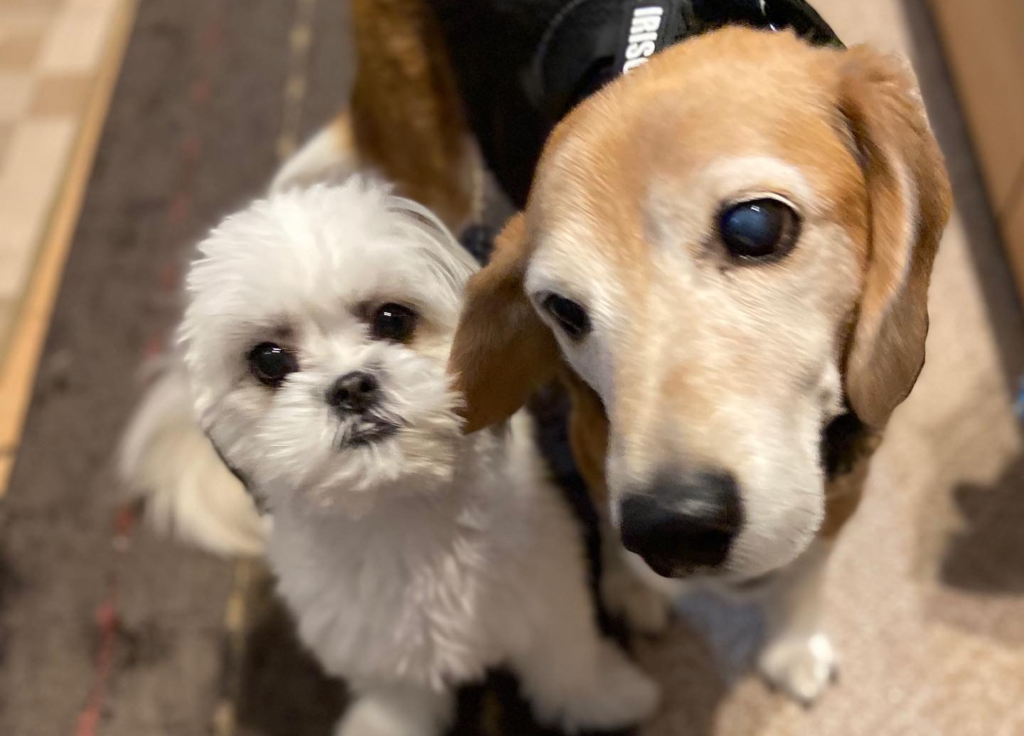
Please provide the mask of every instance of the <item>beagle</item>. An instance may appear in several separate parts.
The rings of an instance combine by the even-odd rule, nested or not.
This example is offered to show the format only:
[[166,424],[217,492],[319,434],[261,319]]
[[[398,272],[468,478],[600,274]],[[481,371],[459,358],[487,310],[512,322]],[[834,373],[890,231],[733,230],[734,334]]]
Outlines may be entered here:
[[[815,47],[791,33],[728,26],[672,45],[580,102],[549,135],[524,206],[499,235],[491,262],[472,279],[449,365],[467,399],[467,430],[473,431],[505,421],[539,387],[557,376],[571,394],[570,437],[575,460],[605,521],[602,592],[606,605],[641,630],[659,630],[668,620],[667,598],[686,580],[699,579],[759,593],[767,607],[767,641],[758,664],[768,680],[805,703],[820,695],[834,673],[834,654],[818,617],[819,589],[831,544],[859,503],[869,462],[890,415],[911,391],[924,360],[928,285],[933,261],[951,206],[950,184],[913,75],[902,63],[867,48]],[[305,147],[280,174],[278,186],[338,165],[377,168],[457,229],[471,218],[479,192],[479,156],[438,20],[424,0],[352,0],[359,69],[350,108]]]
[[674,579],[698,575],[742,583],[768,578],[768,641],[760,663],[768,678],[805,702],[817,696],[833,674],[833,654],[816,616],[817,588],[831,541],[858,505],[868,463],[890,414],[909,394],[923,365],[930,270],[952,202],[947,175],[912,74],[898,62],[863,47],[841,50],[812,47],[791,35],[731,27],[668,49],[580,104],[553,133],[541,157],[527,206],[504,228],[490,264],[472,280],[450,365],[468,399],[470,431],[507,418],[534,389],[560,373],[573,393],[571,436],[578,464],[638,566],[658,588],[675,591]]

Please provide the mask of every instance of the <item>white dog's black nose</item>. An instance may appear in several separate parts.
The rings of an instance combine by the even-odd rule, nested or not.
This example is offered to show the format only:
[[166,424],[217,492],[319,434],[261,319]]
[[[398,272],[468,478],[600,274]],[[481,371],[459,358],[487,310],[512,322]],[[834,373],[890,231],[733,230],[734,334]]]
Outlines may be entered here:
[[355,370],[338,378],[327,391],[326,396],[327,403],[339,412],[360,414],[369,411],[380,401],[380,385],[376,377],[369,373]]
[[732,540],[740,531],[742,524],[741,500],[737,483],[730,474],[722,472],[706,472],[687,477],[661,478],[650,487],[626,495],[622,500],[620,530],[624,546],[642,557],[655,572],[666,577],[679,577],[700,568],[713,568],[722,564],[727,558]]

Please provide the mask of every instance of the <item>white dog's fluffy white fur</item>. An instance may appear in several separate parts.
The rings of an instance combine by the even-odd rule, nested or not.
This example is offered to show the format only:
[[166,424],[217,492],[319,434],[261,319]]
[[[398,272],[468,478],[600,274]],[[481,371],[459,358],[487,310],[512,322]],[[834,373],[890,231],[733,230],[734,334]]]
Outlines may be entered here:
[[[616,728],[642,720],[657,706],[657,688],[616,647],[599,636],[587,585],[582,541],[574,518],[545,477],[525,414],[514,418],[507,430],[463,436],[445,367],[462,300],[462,287],[476,266],[436,219],[420,206],[390,194],[386,186],[355,178],[341,185],[278,194],[226,219],[202,244],[188,281],[189,302],[181,331],[185,370],[176,364],[149,393],[127,436],[121,469],[129,481],[147,491],[156,520],[219,552],[260,553],[263,545],[302,638],[329,672],[348,678],[359,697],[338,726],[340,734],[436,734],[452,716],[452,686],[479,678],[491,665],[511,665],[540,718],[567,728]],[[338,377],[355,374],[373,376],[369,409],[352,410],[328,402]],[[181,402],[187,377],[201,425],[219,452],[268,510],[273,529],[267,533],[242,491]],[[400,304],[416,313],[415,331],[399,340],[382,338],[376,321],[386,304]],[[293,372],[270,384],[252,350],[272,342],[294,358]]]

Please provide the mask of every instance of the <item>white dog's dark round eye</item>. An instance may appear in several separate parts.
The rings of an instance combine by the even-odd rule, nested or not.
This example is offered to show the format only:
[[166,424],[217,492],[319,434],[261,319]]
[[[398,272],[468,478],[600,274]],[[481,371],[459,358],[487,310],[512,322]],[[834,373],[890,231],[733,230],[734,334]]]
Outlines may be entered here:
[[251,350],[248,357],[250,366],[254,375],[258,380],[266,385],[274,387],[279,386],[287,375],[298,371],[298,361],[292,353],[274,343],[265,342],[258,345]]
[[544,299],[542,303],[543,308],[553,317],[570,338],[577,340],[585,336],[591,329],[590,320],[584,308],[576,302],[556,294],[551,294]]
[[788,205],[776,199],[762,198],[732,205],[723,210],[719,217],[718,227],[721,240],[733,257],[744,259],[761,259],[776,258],[786,254],[796,241],[800,225],[799,217]]
[[396,303],[387,303],[380,306],[373,315],[371,322],[371,331],[374,338],[399,342],[406,342],[412,337],[418,323],[419,316],[412,308]]

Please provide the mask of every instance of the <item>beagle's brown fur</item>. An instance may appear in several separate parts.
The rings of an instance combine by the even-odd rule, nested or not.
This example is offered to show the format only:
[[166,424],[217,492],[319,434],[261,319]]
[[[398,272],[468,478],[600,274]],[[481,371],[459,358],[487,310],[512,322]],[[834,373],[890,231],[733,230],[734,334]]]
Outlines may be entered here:
[[357,69],[349,110],[343,111],[333,123],[334,144],[348,155],[351,165],[381,173],[398,186],[402,194],[428,206],[452,228],[465,223],[472,213],[479,175],[476,152],[438,24],[424,0],[351,0],[351,22]]

